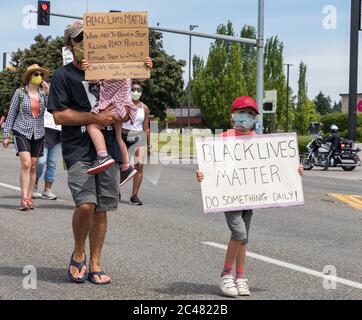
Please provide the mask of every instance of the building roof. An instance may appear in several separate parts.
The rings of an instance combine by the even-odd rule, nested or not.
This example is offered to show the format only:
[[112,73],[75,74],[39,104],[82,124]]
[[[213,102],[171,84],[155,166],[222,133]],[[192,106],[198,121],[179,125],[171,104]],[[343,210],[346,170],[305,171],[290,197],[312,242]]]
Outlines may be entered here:
[[[349,93],[344,93],[346,94],[338,94],[341,96],[349,96]],[[358,97],[360,95],[362,95],[362,93],[357,93]]]
[[[188,116],[188,108],[182,108],[172,109],[170,108],[166,110],[167,115],[168,114],[175,114],[177,118],[180,118],[182,112],[182,118],[187,118]],[[190,117],[202,117],[202,114],[200,109],[198,108],[190,108]]]

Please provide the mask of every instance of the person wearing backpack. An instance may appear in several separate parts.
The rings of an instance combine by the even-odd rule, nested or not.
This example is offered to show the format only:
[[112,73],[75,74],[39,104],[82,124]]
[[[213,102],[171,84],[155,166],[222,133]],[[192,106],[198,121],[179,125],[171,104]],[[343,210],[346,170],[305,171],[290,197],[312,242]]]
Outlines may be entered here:
[[44,126],[44,114],[47,104],[47,96],[49,92],[49,86],[45,81],[49,74],[48,70],[36,64],[29,66],[22,76],[23,87],[18,88],[15,92],[12,98],[9,112],[5,124],[3,136],[4,137],[3,144],[6,149],[10,143],[9,137],[12,131],[14,138],[14,143],[16,150],[21,162],[20,182],[21,194],[22,198],[20,208],[21,211],[29,211],[35,208],[31,198],[35,183],[36,177],[36,170],[39,157],[43,156],[45,131]]

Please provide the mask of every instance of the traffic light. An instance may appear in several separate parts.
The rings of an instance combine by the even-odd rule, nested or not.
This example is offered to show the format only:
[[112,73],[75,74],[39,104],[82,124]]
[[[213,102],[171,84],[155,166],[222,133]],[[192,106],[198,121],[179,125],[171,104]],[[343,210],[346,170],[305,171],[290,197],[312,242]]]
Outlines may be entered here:
[[40,25],[49,26],[50,24],[50,1],[38,1],[38,17],[37,24]]
[[272,113],[274,110],[274,106],[273,102],[264,102],[263,105],[263,109],[264,113]]
[[274,113],[276,112],[277,102],[277,90],[268,90],[264,92],[263,107],[263,113]]

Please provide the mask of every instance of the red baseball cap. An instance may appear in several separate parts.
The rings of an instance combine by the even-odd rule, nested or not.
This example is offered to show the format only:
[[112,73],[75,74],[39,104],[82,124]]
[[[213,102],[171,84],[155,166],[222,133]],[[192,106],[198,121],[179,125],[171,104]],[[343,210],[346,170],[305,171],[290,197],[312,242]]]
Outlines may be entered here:
[[259,109],[255,101],[252,97],[248,96],[240,96],[233,101],[231,108],[231,112],[234,112],[235,110],[249,107],[254,109],[258,115],[259,113]]

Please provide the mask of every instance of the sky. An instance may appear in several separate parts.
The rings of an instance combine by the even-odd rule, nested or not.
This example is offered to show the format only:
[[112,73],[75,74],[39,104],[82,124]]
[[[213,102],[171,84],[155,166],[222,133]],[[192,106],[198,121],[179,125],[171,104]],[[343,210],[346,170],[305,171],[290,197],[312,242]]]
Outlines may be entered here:
[[[284,52],[285,62],[295,65],[290,68],[290,84],[295,94],[297,93],[297,86],[299,67],[301,61],[307,64],[308,97],[312,99],[321,91],[326,94],[331,96],[332,100],[339,100],[339,93],[348,93],[349,81],[349,60],[350,0],[265,0],[265,38],[277,35],[284,44]],[[239,34],[244,25],[250,25],[257,26],[258,8],[258,0],[184,0],[180,1],[166,0],[116,0],[51,0],[51,12],[80,16],[86,12],[106,12],[110,10],[135,11],[149,11],[149,26],[156,26],[158,22],[162,27],[168,27],[178,29],[188,29],[191,24],[199,26],[195,31],[215,34],[218,25],[229,20],[233,23],[235,32]],[[65,27],[73,20],[51,16],[51,26],[35,26],[32,19],[36,19],[36,15],[31,15],[27,13],[31,6],[36,7],[38,1],[30,0],[14,0],[10,1],[0,0],[0,54],[0,62],[2,67],[2,52],[10,52],[29,47],[37,34],[56,36],[62,35]],[[188,36],[164,33],[164,48],[166,52],[188,62],[189,40]],[[199,55],[206,59],[212,40],[193,37],[192,42],[192,53]],[[188,67],[186,66],[184,75],[186,82],[188,78]],[[359,81],[358,91],[362,92],[362,81]],[[359,74],[362,74],[362,62],[360,58]],[[361,57],[362,51],[362,45],[360,40],[359,52]]]

